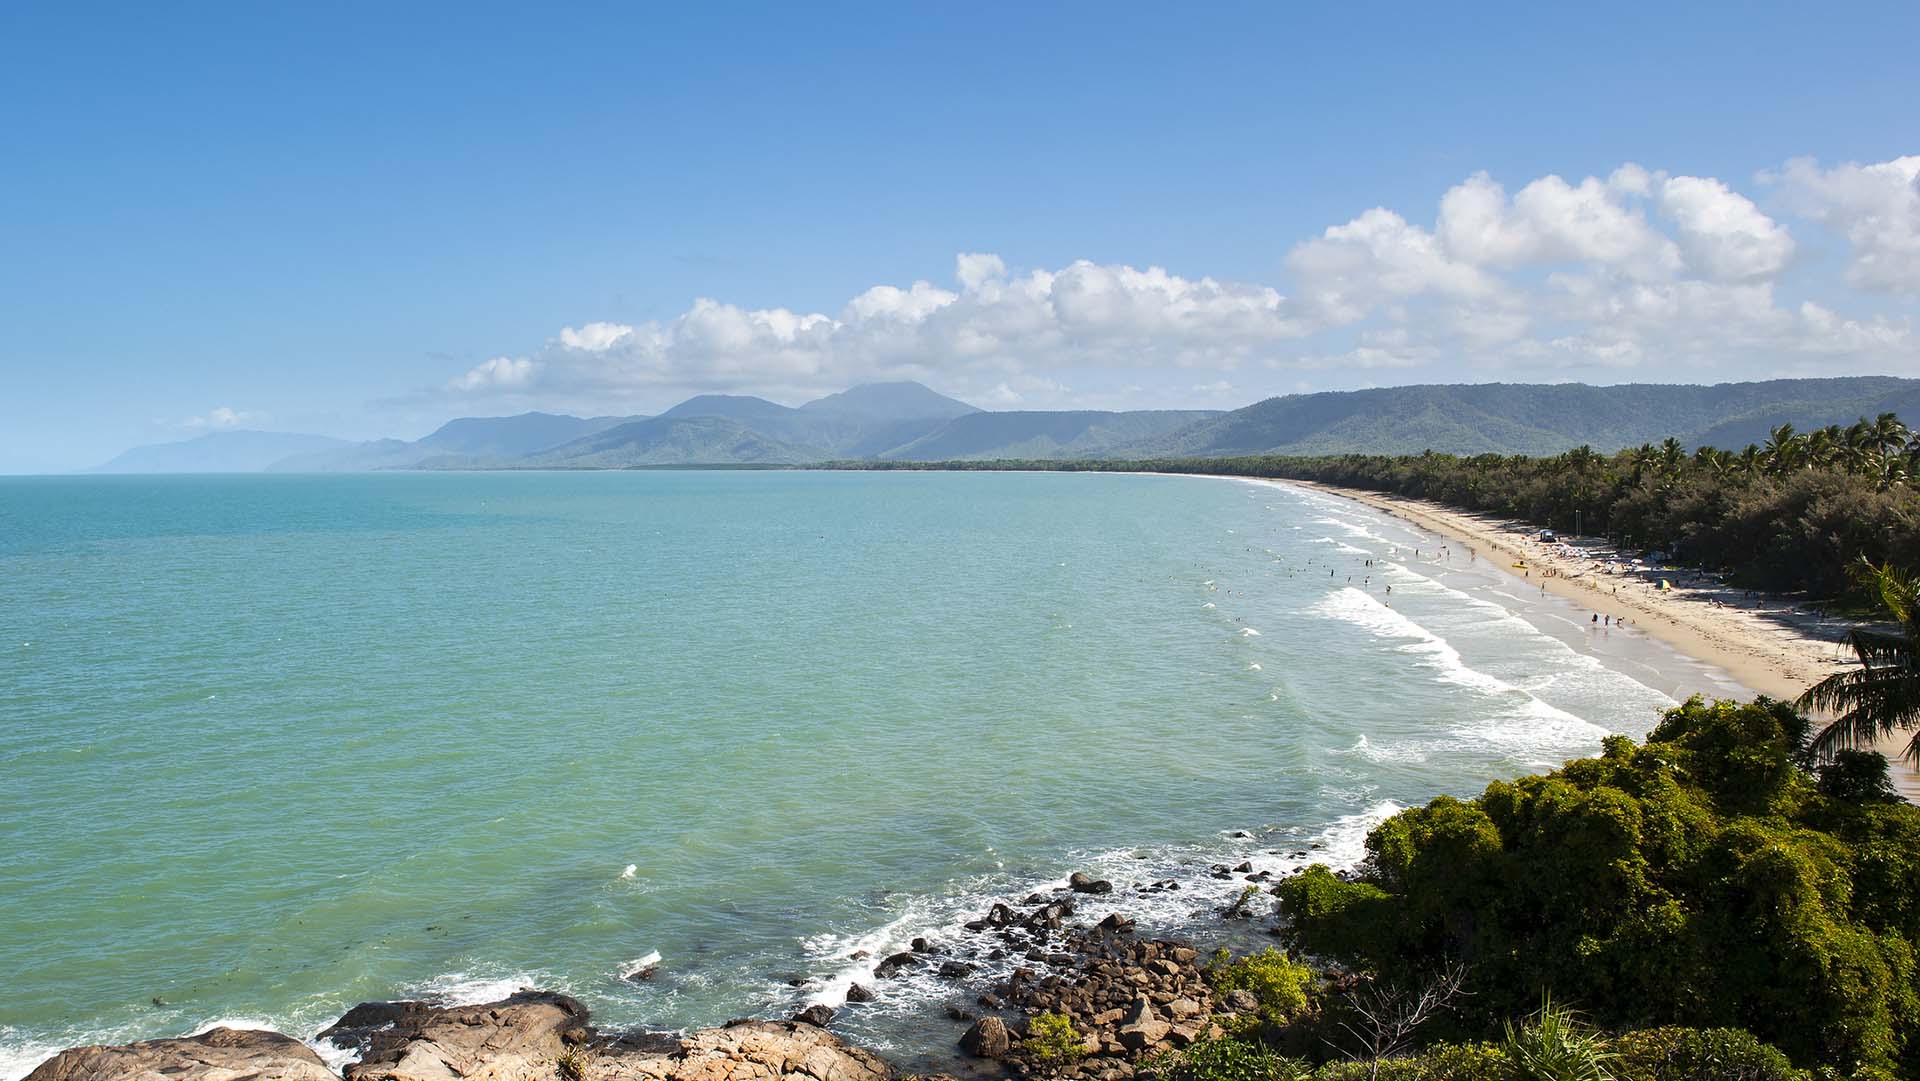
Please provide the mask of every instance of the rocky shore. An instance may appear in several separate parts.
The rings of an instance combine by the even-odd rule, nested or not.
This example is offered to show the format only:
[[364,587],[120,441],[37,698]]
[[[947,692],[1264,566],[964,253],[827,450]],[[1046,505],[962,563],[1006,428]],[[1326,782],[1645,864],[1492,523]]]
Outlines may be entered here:
[[[1067,887],[1014,904],[996,903],[951,943],[917,939],[911,949],[875,961],[870,982],[854,984],[844,1007],[810,1006],[788,1020],[741,1020],[691,1033],[601,1032],[590,1025],[588,1007],[566,994],[528,990],[482,1005],[445,1005],[416,1001],[362,1003],[314,1039],[351,1057],[338,1074],[311,1046],[277,1032],[215,1028],[194,1036],[64,1050],[35,1069],[25,1081],[593,1081],[893,1081],[898,1071],[880,1056],[842,1041],[832,1030],[836,1017],[885,997],[887,981],[908,969],[929,968],[955,987],[946,1011],[955,1028],[961,1070],[1086,1081],[1126,1081],[1156,1056],[1179,1050],[1258,1007],[1247,992],[1215,994],[1196,949],[1186,943],[1136,939],[1133,921],[1114,902],[1112,883],[1076,874]],[[1178,889],[1177,883],[1153,883],[1142,890]]]
[[356,1059],[336,1075],[312,1048],[281,1033],[216,1028],[196,1036],[63,1051],[28,1075],[29,1081],[336,1081],[535,1081],[890,1081],[896,1075],[889,1065],[871,1053],[847,1046],[823,1027],[803,1022],[739,1021],[686,1035],[599,1033],[589,1025],[587,1008],[565,994],[525,991],[489,1004],[447,1007],[418,1002],[367,1003],[356,1007],[317,1039],[357,1051]]

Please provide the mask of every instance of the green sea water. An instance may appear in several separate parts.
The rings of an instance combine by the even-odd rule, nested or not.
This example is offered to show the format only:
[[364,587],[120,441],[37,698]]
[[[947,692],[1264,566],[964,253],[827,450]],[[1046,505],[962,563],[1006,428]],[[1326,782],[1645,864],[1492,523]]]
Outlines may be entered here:
[[[60,1045],[191,1032],[216,1020],[257,1022],[307,1038],[357,1000],[424,994],[474,1000],[527,984],[571,990],[604,1022],[687,1027],[841,998],[880,956],[1083,868],[1112,876],[1145,929],[1178,930],[1237,887],[1204,874],[1219,859],[1284,870],[1310,859],[1354,860],[1365,828],[1395,807],[1594,750],[1603,731],[1644,732],[1674,697],[1735,687],[1634,633],[1593,630],[1583,613],[1357,504],[1277,486],[1167,476],[721,472],[0,479],[0,1024],[0,1078],[15,1078]],[[897,1047],[949,986],[908,977],[842,1019],[856,1037]],[[1188,889],[1134,898],[1130,886],[1171,876]],[[620,977],[657,952],[653,981]]]

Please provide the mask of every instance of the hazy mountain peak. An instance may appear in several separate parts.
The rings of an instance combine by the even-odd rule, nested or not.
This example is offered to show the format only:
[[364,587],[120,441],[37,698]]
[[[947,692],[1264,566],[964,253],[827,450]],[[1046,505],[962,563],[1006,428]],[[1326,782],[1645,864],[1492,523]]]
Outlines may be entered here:
[[702,394],[688,399],[659,414],[663,418],[717,417],[745,421],[761,420],[786,417],[796,412],[789,407],[754,396],[719,394]]
[[892,420],[949,419],[981,411],[971,405],[940,394],[913,380],[862,384],[806,403],[799,410],[818,414]]
[[90,471],[102,473],[217,473],[260,472],[275,462],[290,455],[334,449],[350,445],[347,441],[320,435],[249,430],[230,430],[210,433],[182,441],[142,446],[130,449]]
[[591,434],[631,418],[598,418],[588,420],[572,416],[532,411],[514,416],[454,419],[417,442],[417,446],[439,453],[516,456],[541,450]]

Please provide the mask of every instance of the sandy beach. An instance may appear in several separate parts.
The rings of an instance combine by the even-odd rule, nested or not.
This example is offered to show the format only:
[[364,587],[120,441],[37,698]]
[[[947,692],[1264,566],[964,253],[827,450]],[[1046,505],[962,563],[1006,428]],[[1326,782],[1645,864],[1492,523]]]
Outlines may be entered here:
[[[1636,560],[1595,537],[1561,537],[1554,543],[1540,540],[1538,528],[1519,521],[1470,513],[1426,501],[1299,480],[1274,481],[1356,500],[1464,545],[1483,558],[1493,558],[1530,583],[1586,607],[1604,619],[1621,620],[1692,657],[1727,671],[1736,681],[1760,693],[1787,700],[1797,698],[1809,685],[1852,664],[1842,639],[1854,622],[1827,615],[1801,601],[1729,587],[1712,576]],[[1907,737],[1898,734],[1877,747],[1891,761],[1896,784],[1910,801],[1920,802],[1920,773],[1902,759]]]

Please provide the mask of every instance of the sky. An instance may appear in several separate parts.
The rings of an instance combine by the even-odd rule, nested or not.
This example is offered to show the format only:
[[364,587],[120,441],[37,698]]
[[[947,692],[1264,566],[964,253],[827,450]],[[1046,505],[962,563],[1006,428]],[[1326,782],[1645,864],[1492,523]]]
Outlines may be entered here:
[[1920,5],[1170,5],[1166,4],[772,5],[0,4],[0,472],[84,469],[130,446],[237,428],[415,439],[452,417],[543,409],[591,415],[654,413],[696,392],[753,393],[792,404],[863,381],[910,378],[988,409],[1235,407],[1277,394],[1425,382],[1704,382],[1837,374],[1920,374],[1920,94],[1911,59]]

